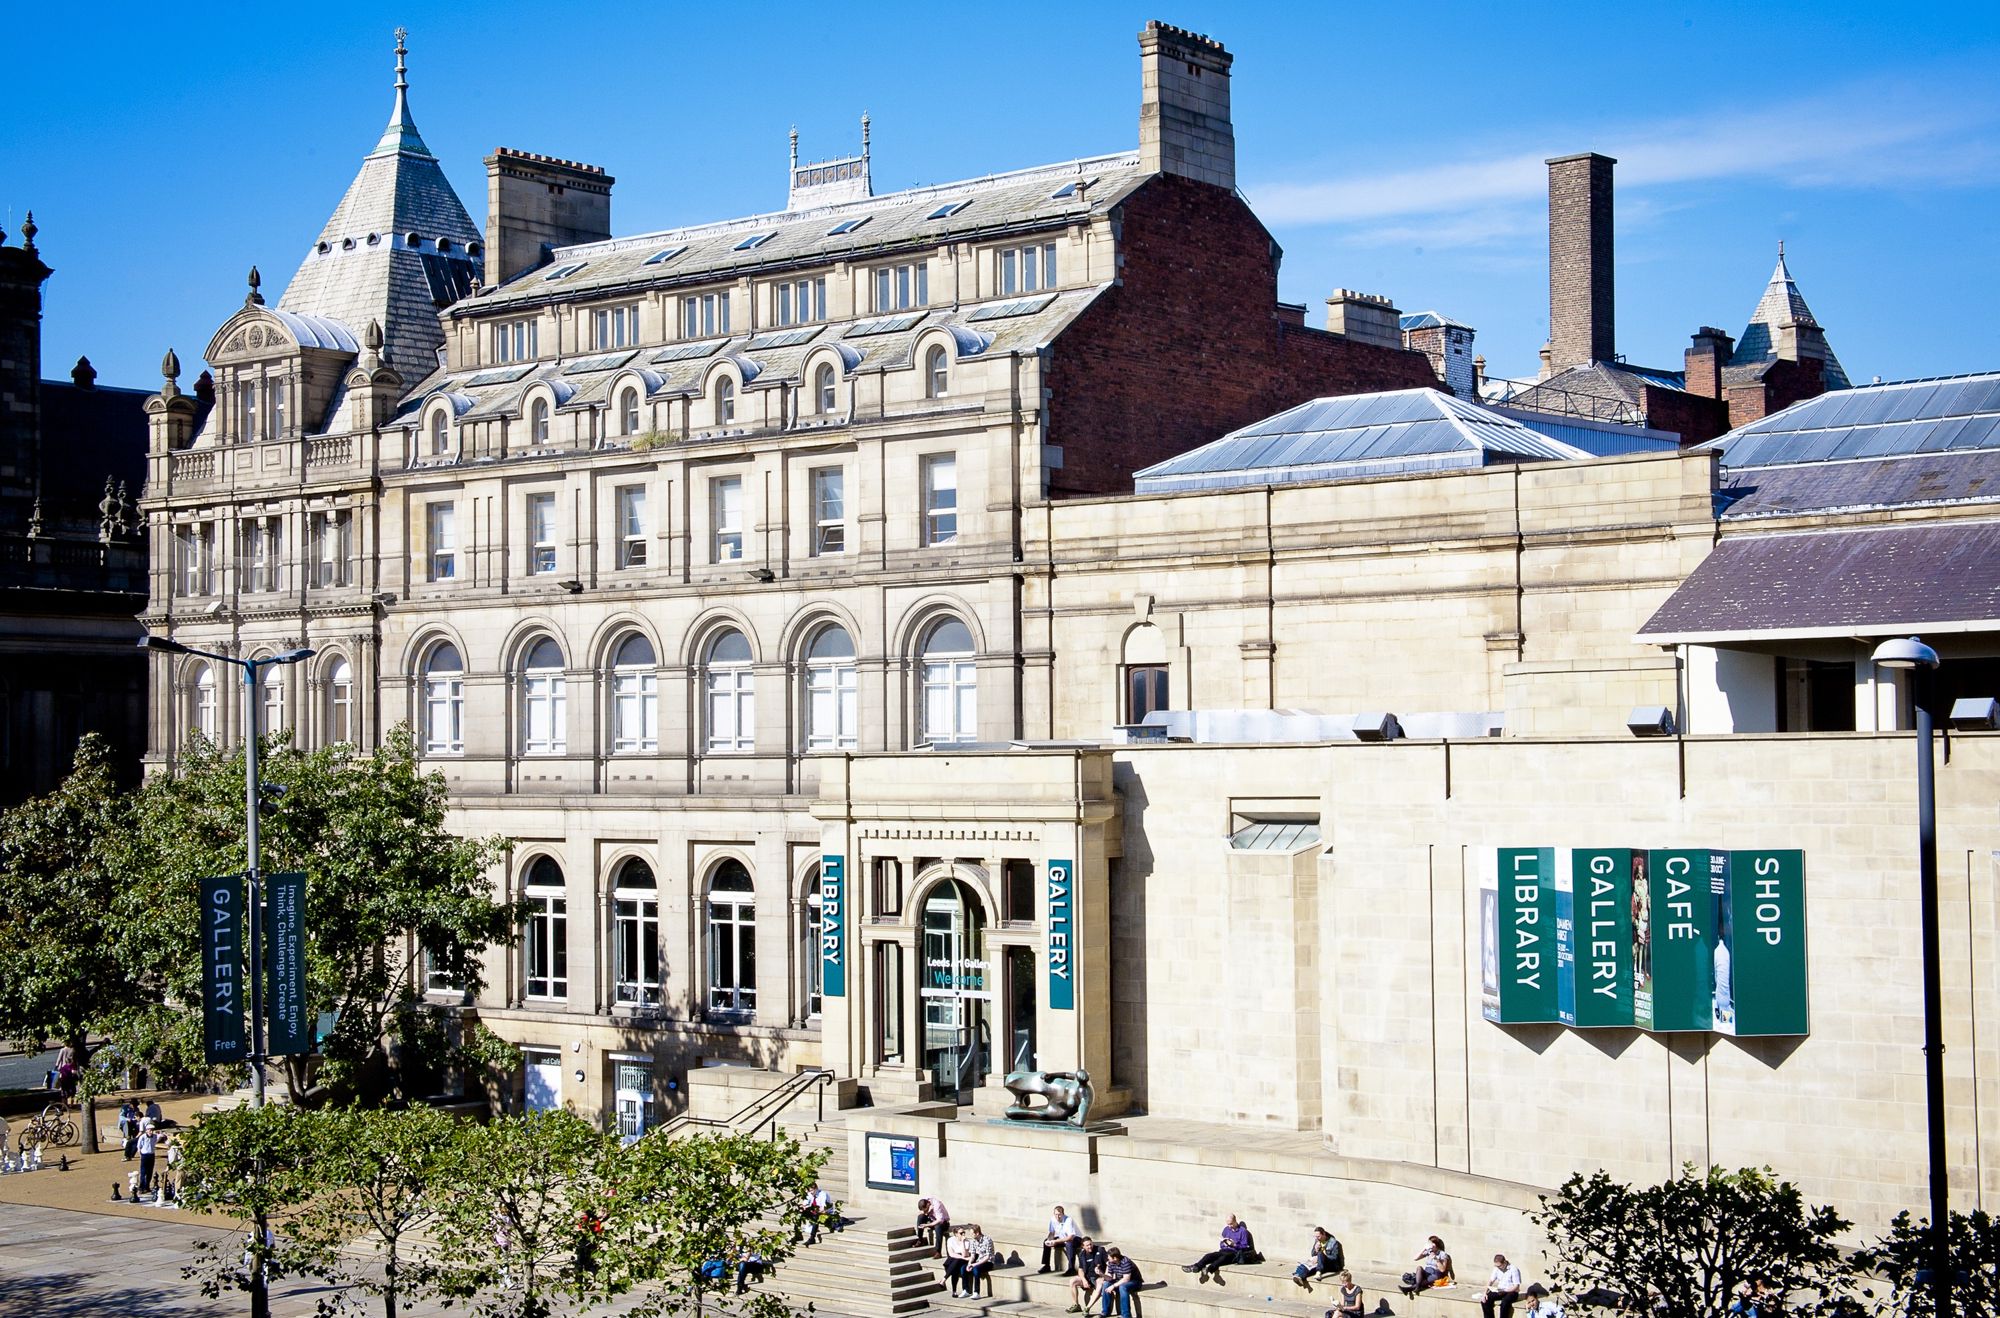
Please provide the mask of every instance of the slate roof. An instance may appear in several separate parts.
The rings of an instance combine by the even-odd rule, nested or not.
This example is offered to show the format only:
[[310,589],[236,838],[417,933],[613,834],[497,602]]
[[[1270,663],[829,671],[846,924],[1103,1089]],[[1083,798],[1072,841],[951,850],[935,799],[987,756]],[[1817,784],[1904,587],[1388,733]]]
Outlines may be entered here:
[[1625,363],[1597,361],[1570,366],[1528,387],[1508,392],[1505,397],[1492,399],[1520,408],[1590,417],[1594,419],[1637,425],[1644,423],[1644,389],[1649,386],[1684,392],[1685,374],[1629,365]]
[[445,344],[437,309],[468,294],[480,268],[480,233],[418,132],[409,110],[406,84],[399,71],[394,107],[385,131],[362,165],[279,300],[277,311],[338,323],[350,352],[371,319],[383,325],[385,361],[412,383],[436,370],[436,350]]
[[2000,449],[1909,454],[1890,457],[1724,470],[1719,493],[1724,519],[1737,520],[1828,512],[1859,511],[1908,506],[2000,501]]
[[[1818,332],[1821,328],[1790,275],[1781,246],[1774,271],[1728,362],[1729,367],[1746,367],[1776,356],[1780,328],[1789,325],[1803,326]],[[1830,347],[1824,345],[1823,333],[1800,335],[1800,355],[1822,357],[1824,378],[1827,389],[1846,389],[1850,381]]]
[[1884,634],[1989,629],[2000,624],[2000,521],[1725,538],[1641,629],[1636,639],[1656,644],[1692,643],[1771,636]]
[[2000,449],[2000,371],[1857,387],[1819,395],[1747,424],[1700,447],[1720,451],[1725,468],[1739,468],[1969,450]]
[[[1140,167],[1136,153],[1103,156],[791,211],[782,211],[556,249],[551,264],[521,275],[453,309],[453,315],[482,314],[502,308],[605,297],[658,286],[711,284],[734,279],[748,272],[882,258],[890,254],[933,247],[948,241],[965,241],[1051,230],[1116,205],[1152,175]],[[948,215],[933,218],[936,211],[962,201],[968,204]],[[767,241],[742,249],[746,238],[769,234]],[[865,221],[837,235],[829,231],[854,220]],[[654,264],[648,259],[677,248],[685,249]],[[550,276],[572,264],[581,268],[557,278]],[[934,301],[945,292],[933,287]]]
[[1495,462],[1530,460],[1575,460],[1592,456],[1582,449],[1552,439],[1513,419],[1431,388],[1321,398],[1293,407],[1134,474],[1138,493],[1323,481],[1407,472],[1483,466]]

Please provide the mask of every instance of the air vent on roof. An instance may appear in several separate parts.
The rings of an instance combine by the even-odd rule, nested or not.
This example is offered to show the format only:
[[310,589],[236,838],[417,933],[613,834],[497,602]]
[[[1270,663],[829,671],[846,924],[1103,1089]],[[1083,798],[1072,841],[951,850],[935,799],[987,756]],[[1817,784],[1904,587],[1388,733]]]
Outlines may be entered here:
[[735,245],[734,250],[739,251],[753,250],[768,242],[775,235],[771,233],[761,233],[748,236]]
[[749,350],[755,350],[796,346],[810,341],[818,335],[823,327],[812,326],[764,335],[750,340],[747,346]]
[[726,343],[727,339],[715,339],[700,342],[686,343],[667,348],[653,355],[650,360],[654,364],[703,359],[713,355]]
[[843,337],[850,338],[901,331],[910,328],[924,318],[926,312],[912,312],[866,320],[857,323],[847,330]]
[[827,236],[836,236],[852,233],[868,223],[872,216],[863,216],[842,220],[829,230]]
[[926,218],[933,220],[947,218],[958,213],[971,204],[971,199],[962,199],[957,201],[944,203],[931,211]]
[[662,264],[671,260],[686,251],[685,245],[665,248],[648,257],[642,264],[648,266]]
[[588,262],[572,262],[557,267],[544,276],[545,281],[552,281],[564,278],[585,268]]
[[464,387],[471,388],[511,383],[520,380],[535,368],[531,365],[519,366],[481,372],[464,381]]
[[965,317],[970,321],[986,321],[1035,314],[1048,307],[1057,295],[1050,293],[1034,297],[1016,299],[1005,302],[983,306],[973,310]]
[[564,368],[564,374],[573,375],[605,371],[618,368],[630,360],[636,354],[629,352],[580,359],[568,363]]

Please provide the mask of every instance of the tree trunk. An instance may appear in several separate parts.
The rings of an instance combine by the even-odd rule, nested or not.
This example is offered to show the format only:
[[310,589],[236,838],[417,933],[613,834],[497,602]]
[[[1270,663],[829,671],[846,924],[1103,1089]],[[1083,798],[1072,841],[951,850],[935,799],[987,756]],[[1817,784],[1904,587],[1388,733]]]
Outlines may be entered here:
[[80,1131],[80,1152],[85,1155],[99,1153],[99,1130],[96,1118],[96,1098],[92,1095],[87,1095],[81,1100]]

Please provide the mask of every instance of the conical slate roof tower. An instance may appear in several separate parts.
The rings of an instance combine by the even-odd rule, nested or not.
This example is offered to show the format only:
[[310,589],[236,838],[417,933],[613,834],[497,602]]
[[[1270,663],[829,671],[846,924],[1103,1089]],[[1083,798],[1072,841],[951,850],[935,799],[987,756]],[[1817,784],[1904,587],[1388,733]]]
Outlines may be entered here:
[[1729,366],[1754,366],[1770,358],[1820,359],[1827,390],[1849,388],[1849,380],[1789,272],[1781,243],[1777,263],[1763,294],[1732,354]]

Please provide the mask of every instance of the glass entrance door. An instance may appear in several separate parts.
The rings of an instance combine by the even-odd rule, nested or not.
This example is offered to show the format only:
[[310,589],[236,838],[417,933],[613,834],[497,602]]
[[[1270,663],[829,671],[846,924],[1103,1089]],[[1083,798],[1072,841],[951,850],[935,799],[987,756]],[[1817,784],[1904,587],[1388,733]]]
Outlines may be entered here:
[[922,959],[920,980],[924,1022],[924,1064],[941,1093],[955,1092],[960,1102],[969,1102],[971,1091],[983,1084],[991,1064],[990,992],[984,942],[985,915],[976,895],[960,881],[952,880],[937,886],[925,902],[922,924]]

